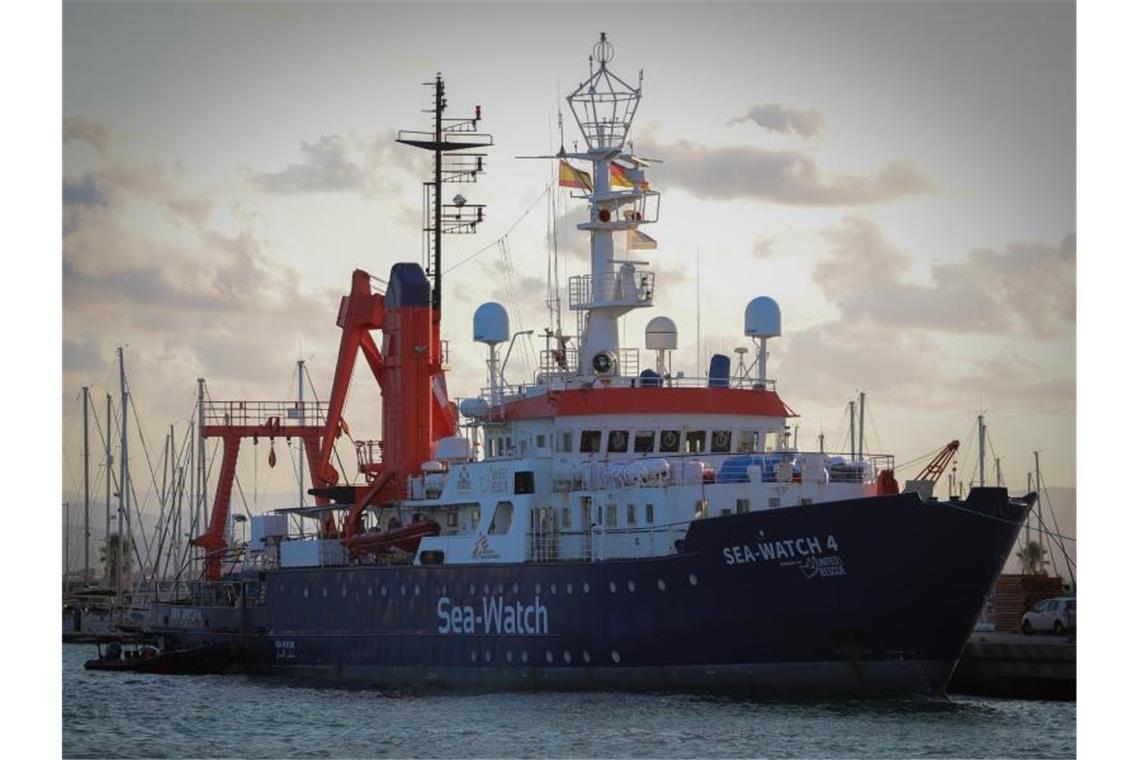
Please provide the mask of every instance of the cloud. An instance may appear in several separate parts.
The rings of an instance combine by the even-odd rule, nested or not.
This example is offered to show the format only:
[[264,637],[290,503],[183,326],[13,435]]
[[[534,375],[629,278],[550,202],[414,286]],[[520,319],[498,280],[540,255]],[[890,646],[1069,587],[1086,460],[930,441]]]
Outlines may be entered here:
[[753,250],[753,254],[756,258],[761,259],[769,258],[775,254],[775,238],[770,237],[759,237],[754,241]]
[[401,178],[411,174],[421,178],[426,177],[430,166],[427,153],[396,144],[394,134],[388,133],[364,139],[349,135],[323,135],[314,142],[301,141],[300,160],[276,172],[251,172],[248,179],[254,187],[268,193],[281,194],[333,193],[350,193],[368,196],[400,194],[407,185]]
[[1071,328],[1075,321],[1075,238],[1068,238],[1058,246],[1014,242],[1001,251],[980,249],[970,252],[965,261],[932,266],[929,286],[906,282],[903,278],[912,259],[889,243],[875,223],[863,217],[851,217],[821,233],[830,247],[817,263],[812,277],[828,300],[840,310],[843,318],[901,328],[927,328],[950,332],[1003,333],[1023,332],[1038,337],[1054,337]]
[[65,144],[74,141],[83,141],[92,146],[98,154],[103,155],[107,153],[110,143],[110,134],[106,127],[96,122],[80,117],[63,117],[63,140]]
[[784,134],[794,133],[804,138],[813,138],[822,132],[824,124],[823,116],[819,111],[793,108],[773,103],[753,106],[744,114],[727,121],[728,125],[750,121],[769,131]]
[[776,150],[742,146],[710,148],[685,140],[667,144],[658,143],[651,137],[638,144],[639,151],[664,158],[664,163],[654,170],[655,178],[664,186],[672,185],[684,187],[699,198],[714,200],[748,199],[811,207],[873,204],[931,192],[935,187],[916,167],[906,160],[893,161],[875,173],[861,175],[824,172],[810,155],[802,151]]

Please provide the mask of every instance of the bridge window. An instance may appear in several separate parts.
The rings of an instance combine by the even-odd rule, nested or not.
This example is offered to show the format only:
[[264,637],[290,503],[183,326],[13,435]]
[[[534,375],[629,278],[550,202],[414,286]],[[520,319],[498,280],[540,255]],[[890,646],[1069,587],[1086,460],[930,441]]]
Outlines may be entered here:
[[645,522],[648,524],[652,524],[654,521],[654,504],[650,503],[645,503]]
[[605,523],[606,527],[617,527],[617,508],[616,504],[607,504],[605,512]]
[[557,444],[557,451],[567,453],[572,452],[573,433],[570,431],[561,431],[558,433]]
[[561,509],[562,523],[562,527],[568,529],[571,527],[571,511],[569,507],[565,507]]
[[652,453],[654,450],[655,431],[636,431],[634,438],[634,453]]
[[535,492],[534,479],[534,471],[517,471],[514,476],[514,494],[532,494]]
[[622,430],[609,431],[607,446],[607,451],[614,453],[624,453],[628,451],[629,441],[629,432]]
[[750,506],[749,499],[745,498],[746,499],[736,499],[736,514],[744,514],[750,512]]
[[473,530],[477,529],[480,520],[481,514],[479,508],[474,508],[471,512],[471,529]]
[[662,430],[661,434],[659,451],[663,453],[675,453],[679,451],[680,443],[680,432],[676,430]]
[[765,432],[764,439],[764,451],[769,452],[773,451],[778,447],[780,434],[779,431],[771,430]]
[[601,439],[601,431],[597,430],[583,430],[581,434],[580,445],[580,453],[596,453],[600,451]]
[[757,451],[759,447],[760,435],[759,431],[750,430],[745,431],[740,431],[738,434],[736,451],[739,453],[752,453]]
[[688,431],[685,438],[686,444],[686,453],[702,453],[705,449],[706,434],[705,431]]
[[541,449],[546,447],[546,437],[543,433],[536,436],[536,447]]
[[731,431],[727,430],[716,430],[712,432],[711,453],[729,453],[731,450]]
[[627,505],[627,525],[636,525],[636,505],[631,503]]
[[510,527],[513,515],[513,504],[509,501],[500,501],[497,505],[488,532],[489,534],[498,535],[506,534]]

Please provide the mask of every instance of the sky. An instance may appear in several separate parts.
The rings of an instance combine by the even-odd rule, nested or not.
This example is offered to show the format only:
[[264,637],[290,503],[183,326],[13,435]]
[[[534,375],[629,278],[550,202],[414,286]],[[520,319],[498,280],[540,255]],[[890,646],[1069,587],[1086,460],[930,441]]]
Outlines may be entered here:
[[[336,307],[357,267],[384,279],[393,262],[420,260],[420,183],[428,176],[426,157],[393,141],[397,130],[427,128],[427,81],[442,71],[452,117],[482,108],[482,128],[495,136],[485,178],[454,189],[488,209],[478,234],[445,238],[444,337],[450,341],[452,395],[469,396],[485,385],[483,348],[471,341],[471,314],[486,299],[507,303],[515,329],[545,328],[550,216],[555,217],[563,277],[587,271],[588,237],[572,227],[586,212],[564,189],[547,204],[550,161],[516,159],[558,148],[557,115],[565,96],[587,76],[587,55],[602,30],[616,48],[611,68],[631,82],[644,70],[643,98],[631,139],[638,154],[661,159],[646,175],[662,196],[660,223],[642,228],[660,242],[648,257],[658,277],[656,305],[624,319],[626,345],[640,346],[646,321],[663,314],[674,318],[681,337],[673,368],[697,375],[699,303],[703,357],[743,345],[743,308],[756,295],[772,296],[782,306],[783,336],[770,342],[769,375],[797,418],[803,446],[823,433],[830,449],[844,449],[846,403],[861,391],[868,395],[867,448],[911,461],[959,438],[961,479],[976,479],[976,416],[986,414],[990,444],[1012,489],[1022,489],[1037,450],[1048,486],[1076,487],[1076,6],[1066,2],[639,5],[65,3],[63,8],[62,445],[64,499],[77,500],[82,484],[80,387],[90,385],[101,423],[105,393],[119,393],[115,348],[123,346],[136,413],[154,457],[170,424],[182,440],[200,376],[214,399],[285,399],[294,397],[296,360],[305,359],[318,393],[327,398],[337,348]],[[297,489],[287,458],[270,470],[265,443],[239,469],[249,510],[262,511]],[[347,415],[355,438],[379,438],[379,396],[365,370],[354,385]],[[533,357],[523,345],[506,372],[521,382]],[[131,466],[146,466],[138,446]]]

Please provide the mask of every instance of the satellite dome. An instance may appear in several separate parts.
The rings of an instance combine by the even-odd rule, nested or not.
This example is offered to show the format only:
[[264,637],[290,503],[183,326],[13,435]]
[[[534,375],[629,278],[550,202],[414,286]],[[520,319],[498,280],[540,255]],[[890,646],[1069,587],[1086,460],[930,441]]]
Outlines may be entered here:
[[509,322],[507,311],[501,304],[494,302],[488,302],[479,306],[474,313],[473,320],[473,340],[491,345],[508,341],[510,337]]
[[678,340],[677,329],[674,322],[669,318],[662,315],[651,320],[647,325],[645,331],[645,344],[647,350],[677,350]]
[[752,300],[746,308],[745,317],[745,336],[763,338],[781,336],[781,317],[778,304],[771,297],[761,296]]

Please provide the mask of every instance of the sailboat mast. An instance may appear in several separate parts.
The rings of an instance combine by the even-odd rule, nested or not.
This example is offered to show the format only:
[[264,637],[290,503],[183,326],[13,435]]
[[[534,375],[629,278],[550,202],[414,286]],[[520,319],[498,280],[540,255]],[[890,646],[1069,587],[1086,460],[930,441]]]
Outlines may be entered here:
[[[104,551],[110,552],[111,508],[111,488],[113,477],[113,462],[111,436],[112,412],[112,398],[109,391],[106,395],[106,420],[105,453],[106,480],[105,487],[105,514]],[[113,570],[106,566],[103,573],[108,574]],[[109,555],[105,559],[110,560]]]
[[120,467],[118,513],[117,520],[118,542],[116,553],[116,575],[115,579],[116,597],[117,602],[121,602],[122,592],[123,559],[124,547],[124,514],[127,507],[127,496],[129,489],[127,467],[128,448],[127,435],[127,394],[125,382],[125,372],[123,350],[120,346],[118,352],[120,368],[120,401],[121,405],[120,440]]
[[[304,439],[298,436],[298,473],[299,479],[298,506],[305,507],[305,480]],[[302,425],[309,424],[306,420],[304,409],[304,394],[303,385],[304,359],[299,359],[297,363],[297,374],[298,412],[300,416],[298,423]]]
[[980,414],[978,418],[979,452],[979,486],[985,487],[985,432],[984,417]]
[[84,487],[84,583],[89,583],[91,579],[89,550],[90,540],[90,463],[89,437],[89,386],[83,386],[83,405]]
[[859,392],[859,439],[858,460],[861,462],[863,458],[865,435],[864,428],[865,392]]

